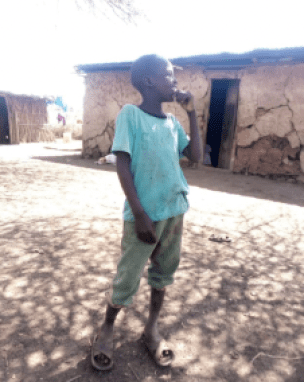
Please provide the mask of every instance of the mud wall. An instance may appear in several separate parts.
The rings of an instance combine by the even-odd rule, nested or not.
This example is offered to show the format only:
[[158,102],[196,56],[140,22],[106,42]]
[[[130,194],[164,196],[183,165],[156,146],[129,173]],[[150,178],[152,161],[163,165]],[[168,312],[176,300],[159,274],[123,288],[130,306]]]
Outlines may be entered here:
[[[186,67],[183,71],[175,70],[179,88],[183,90],[190,90],[195,98],[202,147],[204,147],[208,121],[212,79],[240,79],[240,88],[238,106],[238,113],[234,147],[231,160],[231,169],[235,172],[243,172],[263,175],[274,174],[298,175],[304,172],[304,64],[291,65],[284,65],[252,67],[244,70],[211,71],[199,66],[195,67]],[[110,152],[114,134],[116,116],[125,103],[139,104],[141,100],[140,94],[131,86],[129,71],[115,71],[86,74],[86,93],[84,103],[83,132],[83,155],[97,157],[105,155]],[[164,106],[165,111],[173,113],[179,120],[189,134],[189,124],[186,114],[180,106],[174,103],[169,103]]]
[[236,144],[236,152],[233,171],[265,175],[271,174],[280,175],[299,175],[304,172],[304,64],[292,65],[266,66],[245,70],[239,73],[241,78],[238,110]]
[[[84,101],[83,132],[83,154],[86,158],[92,156],[96,158],[105,155],[110,152],[113,140],[115,125],[115,120],[118,113],[124,104],[128,103],[133,104],[140,104],[141,100],[141,96],[131,85],[129,72],[113,72],[90,73],[86,77],[86,93]],[[203,130],[207,123],[210,94],[210,88],[208,79],[203,74],[203,70],[199,71],[195,69],[187,69],[182,71],[178,71],[176,74],[180,89],[190,90],[195,95],[199,126],[203,137]],[[171,112],[177,117],[187,132],[189,132],[189,125],[186,113],[180,106],[174,103],[169,103],[164,106],[165,112]]]
[[132,86],[130,82],[130,73],[126,71],[119,72],[114,71],[112,72],[104,72],[87,74],[86,79],[86,92],[84,100],[83,131],[83,154],[86,158],[92,156],[96,158],[106,155],[110,152],[114,135],[115,121],[118,113],[124,104],[128,103],[135,104],[139,104],[140,100],[140,95]]

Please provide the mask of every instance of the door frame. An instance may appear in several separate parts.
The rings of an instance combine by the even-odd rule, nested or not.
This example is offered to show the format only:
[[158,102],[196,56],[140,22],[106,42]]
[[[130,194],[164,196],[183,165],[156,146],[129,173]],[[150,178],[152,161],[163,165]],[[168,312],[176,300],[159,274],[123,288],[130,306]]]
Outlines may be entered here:
[[[206,123],[206,128],[203,133],[202,140],[203,146],[202,150],[203,158],[204,161],[205,152],[205,148],[207,140],[208,127],[209,123],[210,115],[210,108],[212,96],[212,82],[217,80],[218,81],[223,80],[230,81],[234,81],[238,84],[238,88],[236,96],[235,110],[232,123],[231,126],[233,126],[233,132],[231,150],[229,165],[228,171],[233,171],[234,161],[235,161],[236,139],[237,118],[238,110],[239,98],[239,94],[241,79],[237,78],[229,78],[224,77],[220,78],[218,77],[214,77],[216,78],[210,78],[210,94],[208,111]],[[226,107],[226,103],[225,101],[225,105]]]

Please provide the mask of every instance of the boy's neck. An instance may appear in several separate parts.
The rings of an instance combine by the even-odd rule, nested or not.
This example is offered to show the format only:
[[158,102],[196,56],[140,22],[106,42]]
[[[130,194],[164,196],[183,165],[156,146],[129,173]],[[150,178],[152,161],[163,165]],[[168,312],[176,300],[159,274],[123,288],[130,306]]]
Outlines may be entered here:
[[162,103],[155,101],[151,100],[143,99],[143,101],[139,107],[141,110],[150,114],[161,117],[161,118],[166,117],[166,115],[163,111],[162,107]]

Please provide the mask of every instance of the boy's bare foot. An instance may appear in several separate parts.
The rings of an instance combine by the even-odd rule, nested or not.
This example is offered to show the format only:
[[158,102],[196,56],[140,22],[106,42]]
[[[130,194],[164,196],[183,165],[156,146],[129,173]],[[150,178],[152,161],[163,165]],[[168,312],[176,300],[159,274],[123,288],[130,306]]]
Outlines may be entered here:
[[175,357],[173,352],[159,333],[157,323],[152,326],[146,326],[143,333],[142,338],[143,341],[150,353],[156,363],[160,366],[167,366],[171,364]]
[[91,351],[91,360],[92,366],[98,370],[104,371],[105,370],[110,370],[113,366],[113,325],[103,324],[98,332],[94,337],[92,346]]

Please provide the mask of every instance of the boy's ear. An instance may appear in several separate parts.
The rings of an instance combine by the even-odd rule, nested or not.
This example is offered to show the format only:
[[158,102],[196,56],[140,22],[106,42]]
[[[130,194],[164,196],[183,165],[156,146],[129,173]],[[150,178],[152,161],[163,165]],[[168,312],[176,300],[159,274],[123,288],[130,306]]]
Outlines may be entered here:
[[147,76],[143,78],[143,84],[147,87],[152,87],[153,85],[153,83],[150,77]]

